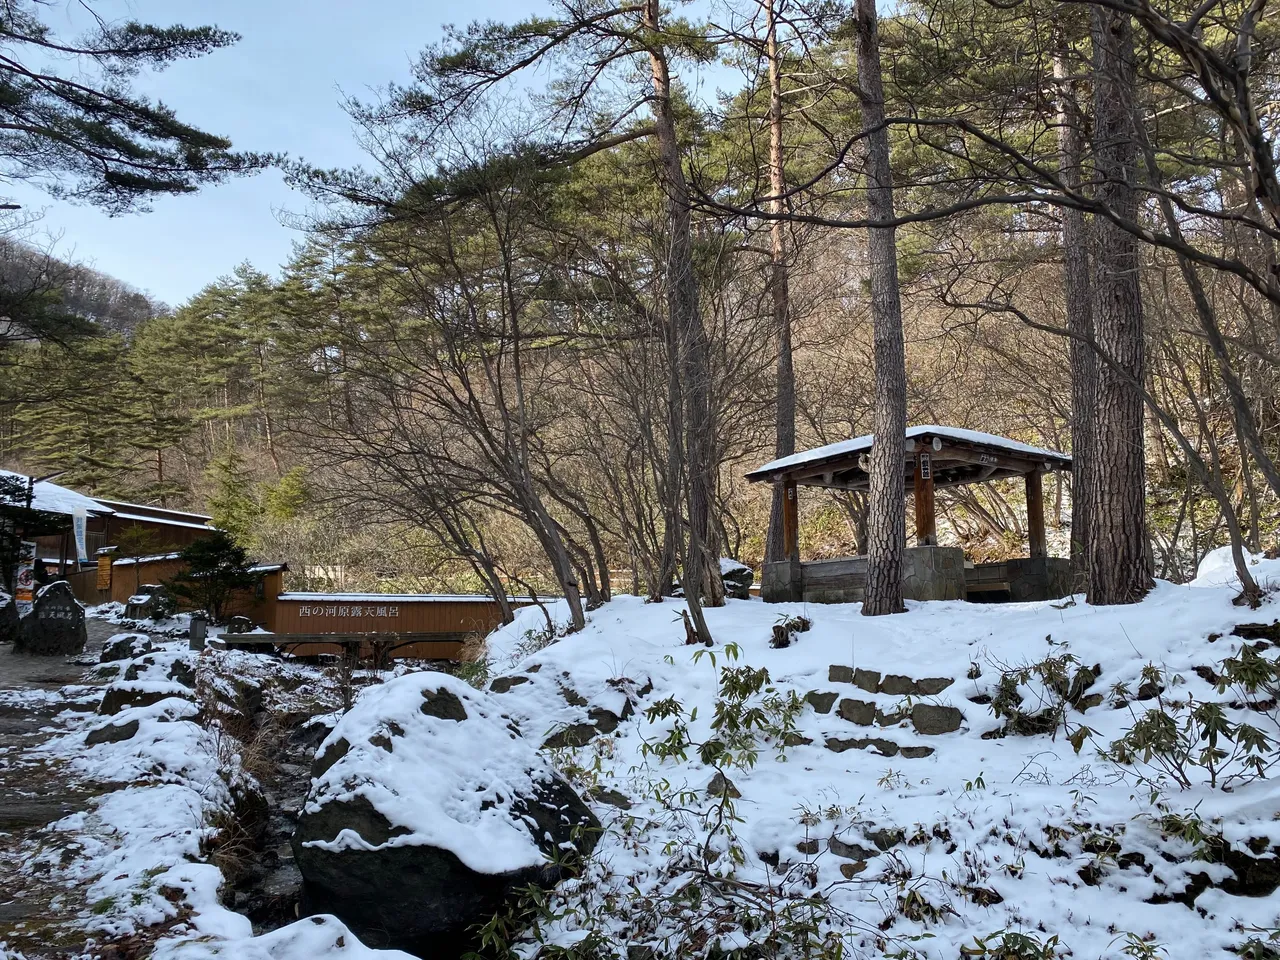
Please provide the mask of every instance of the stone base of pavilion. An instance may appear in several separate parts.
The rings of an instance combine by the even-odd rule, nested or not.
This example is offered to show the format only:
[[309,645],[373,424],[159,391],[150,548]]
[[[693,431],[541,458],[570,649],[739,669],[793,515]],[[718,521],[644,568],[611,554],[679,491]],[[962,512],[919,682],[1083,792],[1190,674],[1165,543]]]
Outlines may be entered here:
[[[903,587],[905,598],[916,600],[967,600],[977,602],[1021,602],[1057,599],[1071,594],[1069,561],[1054,557],[1014,558],[996,563],[967,564],[963,550],[957,547],[919,546],[905,549]],[[764,564],[760,596],[766,602],[846,603],[864,600],[868,561],[865,556],[805,562],[783,561]]]

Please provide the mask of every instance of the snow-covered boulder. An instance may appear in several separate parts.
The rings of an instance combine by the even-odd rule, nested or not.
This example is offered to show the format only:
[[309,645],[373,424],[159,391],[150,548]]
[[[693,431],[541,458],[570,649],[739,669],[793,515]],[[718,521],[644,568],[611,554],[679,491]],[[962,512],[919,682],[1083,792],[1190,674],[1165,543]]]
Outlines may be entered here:
[[724,588],[725,595],[730,598],[746,600],[750,598],[750,589],[754,581],[754,573],[750,567],[732,558],[720,558],[720,567]]
[[194,694],[186,687],[170,680],[130,680],[112,683],[106,687],[97,711],[100,715],[109,716],[114,715],[129,707],[149,706],[171,698],[191,699]]
[[100,662],[105,663],[132,659],[151,652],[153,647],[150,639],[146,634],[138,633],[123,633],[114,635],[108,639],[104,645],[100,655]]
[[292,844],[304,879],[303,908],[308,913],[335,913],[368,944],[451,955],[441,944],[461,945],[469,927],[490,917],[512,891],[533,883],[549,889],[565,874],[565,859],[589,854],[598,839],[599,823],[579,797],[502,711],[501,700],[444,673],[426,672],[401,677],[367,691],[318,748],[313,781]]

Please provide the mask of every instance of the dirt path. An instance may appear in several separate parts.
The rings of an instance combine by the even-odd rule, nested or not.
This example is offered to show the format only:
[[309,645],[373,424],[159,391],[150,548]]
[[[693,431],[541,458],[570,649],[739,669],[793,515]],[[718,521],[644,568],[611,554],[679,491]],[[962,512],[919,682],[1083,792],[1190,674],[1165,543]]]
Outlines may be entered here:
[[92,618],[87,621],[88,643],[85,653],[73,660],[15,655],[7,645],[0,645],[0,959],[10,952],[28,957],[76,957],[86,955],[83,939],[70,922],[86,909],[82,893],[59,885],[42,875],[39,860],[59,853],[64,862],[77,853],[71,844],[58,851],[54,846],[60,838],[43,831],[48,824],[88,808],[98,789],[76,781],[60,764],[32,754],[34,749],[76,722],[76,715],[93,711],[101,697],[101,682],[86,677],[89,665],[96,663],[103,642],[121,628]]

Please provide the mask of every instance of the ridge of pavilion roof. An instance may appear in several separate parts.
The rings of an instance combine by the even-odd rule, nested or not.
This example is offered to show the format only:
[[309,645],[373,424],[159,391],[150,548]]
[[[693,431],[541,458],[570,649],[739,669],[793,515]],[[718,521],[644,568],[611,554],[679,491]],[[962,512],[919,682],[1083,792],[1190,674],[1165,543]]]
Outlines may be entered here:
[[[930,454],[935,485],[942,486],[977,482],[1027,474],[1072,469],[1071,455],[989,433],[935,424],[910,426],[905,434],[907,448],[903,474],[910,476],[914,469],[914,460],[922,453]],[[772,461],[745,474],[748,481],[793,482],[809,486],[831,487],[839,489],[865,489],[869,479],[866,458],[874,443],[874,435],[869,434],[811,449]]]

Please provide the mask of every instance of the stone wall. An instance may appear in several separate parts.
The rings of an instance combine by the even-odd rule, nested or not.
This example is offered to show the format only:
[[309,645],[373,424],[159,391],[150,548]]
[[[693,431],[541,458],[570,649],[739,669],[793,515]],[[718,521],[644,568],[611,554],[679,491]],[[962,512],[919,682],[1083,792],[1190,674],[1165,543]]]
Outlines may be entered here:
[[[785,561],[764,564],[761,595],[766,602],[804,601],[814,603],[860,602],[864,599],[868,564],[867,557],[857,557],[793,564]],[[940,600],[963,599],[965,595],[964,556],[961,547],[908,547],[904,554],[904,597],[917,600]]]
[[1015,602],[1039,601],[1057,599],[1070,595],[1071,591],[1070,562],[1066,559],[1054,557],[1011,559],[1007,562],[1010,599]]
[[964,599],[966,595],[964,552],[962,548],[956,547],[924,546],[907,548],[904,555],[903,582],[904,597],[915,600],[953,600]]

